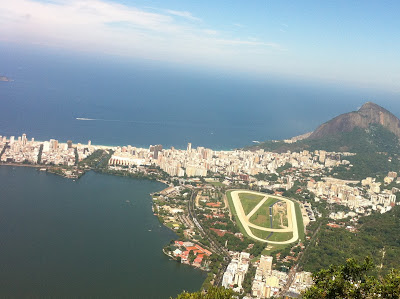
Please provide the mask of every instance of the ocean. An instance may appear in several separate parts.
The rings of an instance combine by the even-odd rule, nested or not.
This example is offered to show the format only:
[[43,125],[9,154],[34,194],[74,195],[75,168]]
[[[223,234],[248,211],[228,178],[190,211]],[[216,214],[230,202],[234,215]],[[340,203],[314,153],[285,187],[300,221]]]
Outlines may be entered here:
[[[57,139],[62,142],[69,140],[76,142],[109,145],[128,145],[144,147],[155,144],[161,144],[165,147],[185,148],[189,141],[195,146],[203,146],[217,150],[240,148],[258,141],[288,138],[311,131],[320,124],[339,114],[355,110],[366,101],[374,101],[400,116],[400,98],[398,94],[385,93],[369,89],[356,89],[343,86],[284,79],[272,76],[262,78],[244,74],[233,74],[227,71],[193,70],[186,67],[154,61],[137,61],[119,57],[66,53],[59,50],[44,50],[37,47],[23,50],[0,44],[0,74],[11,78],[14,82],[0,82],[0,135],[6,136],[26,134],[39,140]],[[77,120],[83,118],[92,120]]]

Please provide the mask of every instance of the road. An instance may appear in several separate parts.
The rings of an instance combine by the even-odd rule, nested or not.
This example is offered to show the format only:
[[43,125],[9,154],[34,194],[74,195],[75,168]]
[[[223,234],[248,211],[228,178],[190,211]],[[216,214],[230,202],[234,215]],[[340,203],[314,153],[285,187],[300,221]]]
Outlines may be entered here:
[[299,255],[297,263],[290,271],[288,275],[288,279],[285,285],[280,292],[279,295],[285,295],[288,291],[291,285],[292,284],[298,269],[306,253],[311,245],[314,241],[323,223],[321,222],[318,227],[313,234],[310,240],[308,247],[302,252]]
[[221,267],[214,280],[214,285],[216,286],[220,285],[222,281],[222,277],[228,264],[229,264],[231,258],[227,249],[219,244],[214,238],[213,236],[204,230],[197,218],[195,210],[195,202],[197,195],[197,191],[193,191],[191,196],[188,202],[188,212],[190,218],[198,229],[202,237],[208,240],[210,244],[210,249],[215,253],[223,255],[224,259],[224,262]]

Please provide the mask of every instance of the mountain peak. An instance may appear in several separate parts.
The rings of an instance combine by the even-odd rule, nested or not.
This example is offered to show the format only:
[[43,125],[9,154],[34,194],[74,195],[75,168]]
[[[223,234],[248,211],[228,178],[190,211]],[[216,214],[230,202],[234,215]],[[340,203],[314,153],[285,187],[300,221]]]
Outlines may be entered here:
[[331,135],[338,134],[344,132],[350,132],[357,128],[367,129],[372,124],[378,124],[388,129],[398,137],[400,137],[400,120],[391,113],[382,107],[372,102],[367,102],[362,105],[358,111],[346,113],[338,116],[320,126],[311,134],[310,139],[319,139]]
[[388,111],[382,107],[372,102],[366,102],[359,108],[358,112],[369,111],[367,110],[384,111],[390,113],[389,111]]

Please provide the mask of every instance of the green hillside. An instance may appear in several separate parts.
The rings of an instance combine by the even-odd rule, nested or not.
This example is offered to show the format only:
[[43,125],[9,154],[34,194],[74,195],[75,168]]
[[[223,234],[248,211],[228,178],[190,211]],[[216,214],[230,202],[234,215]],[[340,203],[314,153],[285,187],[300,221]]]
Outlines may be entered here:
[[384,214],[375,214],[366,217],[362,217],[359,221],[361,226],[358,232],[353,233],[348,231],[344,228],[331,228],[327,226],[322,227],[320,232],[313,244],[310,244],[309,249],[304,258],[303,265],[304,270],[313,272],[327,267],[332,264],[339,265],[349,258],[356,257],[362,258],[366,256],[371,256],[376,265],[380,265],[375,270],[378,275],[387,273],[392,268],[400,268],[400,237],[400,221],[400,206],[395,206],[393,210]]
[[246,148],[252,150],[263,149],[267,151],[279,152],[309,150],[310,151],[318,150],[350,152],[359,153],[364,153],[383,152],[392,154],[393,153],[400,153],[400,148],[399,141],[396,135],[380,125],[374,124],[367,129],[357,128],[350,132],[344,132],[337,134],[331,135],[318,139],[305,139],[291,144],[280,141],[269,141],[253,146]]

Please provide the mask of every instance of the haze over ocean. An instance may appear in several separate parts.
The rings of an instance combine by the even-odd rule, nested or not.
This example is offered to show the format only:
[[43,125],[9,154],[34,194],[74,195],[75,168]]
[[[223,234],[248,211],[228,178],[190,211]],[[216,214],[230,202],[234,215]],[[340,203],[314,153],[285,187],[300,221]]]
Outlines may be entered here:
[[[205,69],[195,71],[171,64],[154,61],[140,61],[128,60],[122,57],[78,55],[68,54],[58,50],[44,50],[39,48],[21,49],[8,45],[0,44],[2,54],[0,58],[0,75],[8,76],[14,82],[0,82],[0,134],[5,136],[27,134],[29,138],[34,137],[38,140],[59,139],[62,143],[69,139],[76,142],[111,145],[129,145],[147,147],[151,144],[161,144],[165,147],[173,146],[184,149],[189,141],[195,146],[203,146],[215,149],[231,149],[248,145],[254,140],[284,139],[313,130],[320,124],[339,114],[354,110],[367,101],[373,101],[400,116],[399,95],[386,93],[368,89],[352,89],[344,86],[324,85],[296,80],[269,77],[262,79],[247,75],[242,77],[225,72],[209,71]],[[79,120],[75,118],[85,118],[97,120]]]

